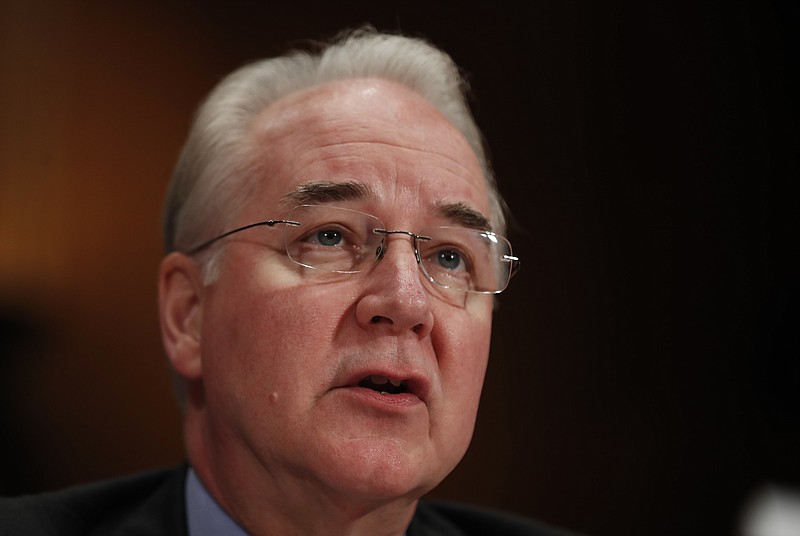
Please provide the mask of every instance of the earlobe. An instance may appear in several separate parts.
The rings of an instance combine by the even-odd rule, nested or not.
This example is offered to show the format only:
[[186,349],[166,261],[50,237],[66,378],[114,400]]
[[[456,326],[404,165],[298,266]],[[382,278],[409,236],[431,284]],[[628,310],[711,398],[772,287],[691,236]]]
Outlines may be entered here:
[[166,256],[162,261],[159,272],[159,303],[160,321],[163,343],[167,354],[173,367],[179,375],[189,380],[201,378],[202,372],[200,331],[202,319],[203,290],[201,269],[189,256],[174,252]]

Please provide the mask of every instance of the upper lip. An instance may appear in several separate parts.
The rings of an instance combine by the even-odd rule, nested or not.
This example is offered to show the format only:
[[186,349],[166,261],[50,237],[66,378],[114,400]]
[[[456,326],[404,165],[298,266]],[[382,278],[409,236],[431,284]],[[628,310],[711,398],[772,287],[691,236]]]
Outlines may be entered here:
[[337,383],[334,388],[340,388],[357,387],[361,381],[371,376],[382,377],[395,384],[402,383],[404,387],[404,392],[410,393],[424,402],[428,401],[431,383],[427,376],[419,371],[385,367],[365,367],[350,372],[344,377],[343,381]]

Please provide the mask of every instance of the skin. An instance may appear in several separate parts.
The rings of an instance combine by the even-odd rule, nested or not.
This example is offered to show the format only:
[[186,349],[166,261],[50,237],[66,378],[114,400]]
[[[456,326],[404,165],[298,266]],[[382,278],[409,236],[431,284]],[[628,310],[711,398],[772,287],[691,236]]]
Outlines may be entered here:
[[[252,535],[341,534],[401,535],[410,521],[418,498],[438,484],[459,462],[470,443],[488,358],[492,304],[491,296],[441,291],[423,279],[407,235],[390,235],[385,257],[363,273],[326,277],[290,262],[283,249],[281,229],[261,227],[225,238],[217,278],[204,287],[199,266],[188,256],[175,252],[164,259],[160,272],[160,303],[163,339],[174,369],[187,380],[189,393],[184,432],[189,458],[201,480],[220,505]],[[426,226],[461,224],[441,207],[457,205],[489,217],[488,191],[478,162],[464,138],[424,98],[394,83],[374,78],[333,82],[287,96],[266,108],[253,124],[250,148],[258,165],[258,180],[242,213],[231,215],[229,228],[284,215],[298,201],[298,189],[313,183],[357,183],[359,194],[329,204],[375,214],[391,229],[417,230]],[[361,378],[373,374],[408,382],[410,393],[383,395],[356,385]]]

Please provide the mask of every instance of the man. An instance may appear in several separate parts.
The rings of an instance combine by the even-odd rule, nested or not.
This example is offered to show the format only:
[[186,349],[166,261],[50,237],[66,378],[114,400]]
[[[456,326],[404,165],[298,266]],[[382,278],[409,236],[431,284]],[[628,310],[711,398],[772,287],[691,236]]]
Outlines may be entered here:
[[460,461],[471,439],[488,356],[494,295],[504,290],[518,262],[503,234],[504,217],[478,131],[462,96],[463,82],[449,57],[421,41],[364,30],[347,35],[315,55],[296,53],[244,67],[221,82],[201,108],[172,179],[164,222],[168,253],[160,267],[159,290],[163,340],[179,386],[189,467],[38,497],[15,500],[0,506],[0,518],[20,534],[134,534],[369,535],[552,534],[529,522],[461,507],[420,503],[420,497],[437,485]]

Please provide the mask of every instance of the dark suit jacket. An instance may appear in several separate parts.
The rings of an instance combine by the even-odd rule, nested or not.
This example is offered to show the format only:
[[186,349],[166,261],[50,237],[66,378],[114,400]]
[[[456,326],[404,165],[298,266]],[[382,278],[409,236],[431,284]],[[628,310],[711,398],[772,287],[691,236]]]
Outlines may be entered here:
[[[46,494],[0,499],[0,536],[187,536],[184,489],[187,468],[178,469],[154,471],[126,478],[82,486]],[[408,536],[495,536],[567,536],[527,520],[460,505],[422,501],[408,530]]]

